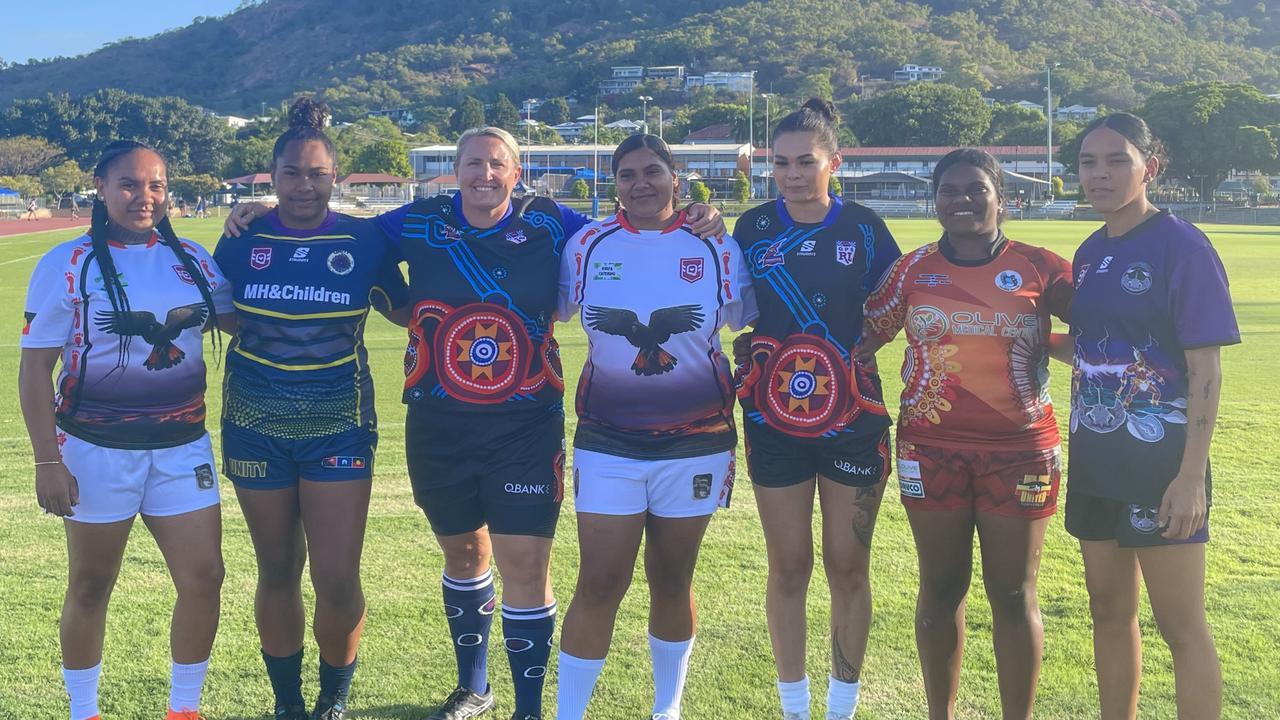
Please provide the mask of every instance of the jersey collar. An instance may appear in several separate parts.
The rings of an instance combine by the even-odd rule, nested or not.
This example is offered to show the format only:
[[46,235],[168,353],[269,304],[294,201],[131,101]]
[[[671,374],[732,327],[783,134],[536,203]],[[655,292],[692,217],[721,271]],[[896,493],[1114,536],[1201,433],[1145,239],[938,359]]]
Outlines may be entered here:
[[[842,199],[833,193],[828,193],[832,203],[827,214],[820,224],[825,228],[831,227],[837,220],[842,208]],[[810,223],[797,223],[790,215],[786,208],[784,200],[780,195],[776,201],[776,211],[778,216],[785,226],[804,224],[806,225]]]
[[[679,229],[687,224],[687,215],[685,210],[681,210],[674,215],[671,222],[663,229],[660,232],[660,234],[667,234]],[[619,225],[629,232],[636,234],[644,232],[634,227],[629,221],[624,210],[617,213],[616,217]]]
[[508,207],[504,215],[493,227],[482,229],[474,228],[465,217],[462,207],[461,198],[461,192],[451,195],[451,202],[454,212],[460,223],[466,229],[474,229],[480,232],[487,232],[496,231],[504,227],[511,219],[515,205],[515,198],[509,198]]
[[294,229],[286,227],[279,218],[278,209],[274,208],[263,218],[271,229],[272,233],[286,236],[303,238],[326,233],[337,223],[337,214],[331,210],[327,211],[326,217],[318,227],[310,229]]
[[950,263],[963,267],[977,267],[985,265],[993,261],[1000,256],[1008,245],[1009,241],[1002,231],[998,231],[997,241],[993,244],[989,257],[977,259],[961,259],[956,256],[954,247],[949,239],[948,234],[944,232],[938,243],[939,250]]

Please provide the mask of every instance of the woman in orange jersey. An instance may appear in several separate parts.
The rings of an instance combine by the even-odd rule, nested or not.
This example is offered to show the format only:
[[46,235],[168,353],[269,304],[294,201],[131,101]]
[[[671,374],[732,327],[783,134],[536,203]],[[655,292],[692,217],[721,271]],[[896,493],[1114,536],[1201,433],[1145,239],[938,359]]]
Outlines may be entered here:
[[1061,466],[1058,429],[1047,392],[1050,314],[1065,322],[1072,291],[1069,262],[1048,251],[1008,239],[999,228],[1005,211],[1001,169],[997,159],[982,151],[962,148],[945,155],[933,172],[937,214],[944,231],[940,239],[900,258],[868,299],[860,357],[867,359],[905,327],[907,335],[897,450],[899,487],[917,545],[921,579],[915,627],[931,719],[953,718],[963,649],[965,605],[972,568],[972,538],[976,529],[982,552],[984,583],[992,610],[995,651],[1004,718],[1030,718],[1044,642],[1035,586],[1044,534],[1056,506]]

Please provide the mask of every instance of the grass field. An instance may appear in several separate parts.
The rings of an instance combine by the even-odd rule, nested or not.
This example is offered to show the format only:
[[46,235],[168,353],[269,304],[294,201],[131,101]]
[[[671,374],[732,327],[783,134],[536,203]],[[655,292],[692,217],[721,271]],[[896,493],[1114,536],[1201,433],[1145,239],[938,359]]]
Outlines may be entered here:
[[[1217,493],[1209,558],[1208,607],[1225,674],[1225,717],[1280,719],[1280,626],[1274,615],[1280,595],[1280,438],[1280,367],[1280,227],[1207,226],[1230,275],[1245,344],[1225,350],[1223,405],[1213,451]],[[453,659],[440,604],[440,554],[411,498],[404,467],[403,407],[398,401],[403,332],[378,317],[370,321],[367,337],[379,398],[382,438],[363,566],[370,611],[351,703],[358,718],[421,718],[453,686]],[[39,513],[33,496],[30,449],[17,405],[18,332],[26,283],[37,257],[69,232],[0,237],[0,304],[8,318],[0,351],[0,605],[0,718],[55,719],[67,716],[58,663],[57,625],[65,579],[65,545],[60,523]],[[741,459],[734,507],[717,514],[707,535],[696,580],[700,603],[700,629],[685,697],[686,718],[779,718],[771,656],[763,615],[766,562],[757,513]],[[167,696],[168,656],[167,629],[173,591],[154,543],[138,523],[110,611],[101,696],[105,719],[161,718]],[[914,550],[901,506],[892,493],[881,512],[873,553],[875,616],[863,678],[862,720],[925,717],[924,697],[912,632],[917,577]],[[1089,618],[1078,549],[1056,519],[1047,538],[1040,588],[1047,642],[1037,715],[1043,719],[1097,717]],[[272,705],[253,623],[254,564],[245,525],[229,483],[223,484],[224,548],[227,569],[221,624],[203,708],[210,720],[266,718]],[[612,651],[590,710],[599,719],[647,717],[651,690],[645,634],[646,591],[638,581],[623,607]],[[988,610],[976,575],[958,714],[963,719],[1000,716]],[[1171,659],[1144,610],[1144,689],[1140,718],[1174,718]],[[820,713],[827,669],[827,591],[818,574],[810,595],[810,674],[814,680],[815,714]],[[1006,230],[1017,239],[1049,247],[1068,258],[1094,225],[1069,222],[1014,222]],[[557,598],[567,608],[576,576],[577,543],[572,503],[566,501],[552,566]],[[585,338],[575,324],[559,331],[570,388],[584,359]],[[505,657],[495,636],[491,664],[501,720],[513,709]],[[931,221],[891,221],[902,247],[911,249],[937,236]],[[180,234],[211,245],[217,237],[215,220],[175,222]],[[1065,423],[1068,373],[1056,364],[1052,385]],[[210,418],[218,418],[221,377],[210,359]],[[308,645],[306,694],[314,695],[317,652]],[[882,368],[896,368],[902,340],[881,354]],[[901,386],[894,372],[885,372],[886,396],[896,398]],[[554,680],[546,697],[554,703]]]

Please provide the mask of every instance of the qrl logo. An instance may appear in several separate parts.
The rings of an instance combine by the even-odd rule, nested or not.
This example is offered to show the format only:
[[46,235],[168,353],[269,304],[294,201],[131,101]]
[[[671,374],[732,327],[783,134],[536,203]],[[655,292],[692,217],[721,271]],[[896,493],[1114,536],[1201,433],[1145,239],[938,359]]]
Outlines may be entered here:
[[250,266],[256,270],[262,270],[266,268],[271,264],[272,252],[272,248],[253,248],[250,257]]
[[682,258],[680,261],[680,278],[689,283],[694,283],[700,280],[704,277],[704,258]]

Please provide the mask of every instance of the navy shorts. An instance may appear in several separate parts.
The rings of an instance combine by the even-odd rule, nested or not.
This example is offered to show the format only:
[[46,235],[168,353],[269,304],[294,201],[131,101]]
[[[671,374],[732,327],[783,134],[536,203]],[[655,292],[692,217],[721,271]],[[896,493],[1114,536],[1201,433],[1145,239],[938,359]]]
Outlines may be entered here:
[[377,438],[376,430],[360,428],[338,434],[308,439],[290,439],[274,438],[224,422],[222,431],[223,473],[239,488],[254,490],[274,490],[296,486],[300,479],[317,482],[364,480],[372,477]]
[[406,420],[406,450],[408,471],[414,497],[437,535],[447,536],[473,532],[484,526],[496,534],[554,537],[562,501],[565,458],[564,410],[544,407],[496,413],[444,413],[410,404]]
[[773,488],[788,487],[802,483],[820,475],[847,486],[868,487],[877,485],[887,477],[891,469],[889,431],[856,434],[844,433],[832,438],[802,438],[786,434],[770,426],[749,421],[743,422],[748,473],[753,484]]
[[1068,486],[1065,515],[1065,527],[1068,533],[1079,540],[1092,541],[1102,541],[1115,540],[1120,548],[1138,548],[1195,543],[1206,543],[1209,538],[1209,511],[1207,510],[1204,525],[1187,539],[1177,540],[1165,538],[1162,534],[1164,528],[1159,525],[1158,515],[1159,507],[1134,504],[1073,491]]

